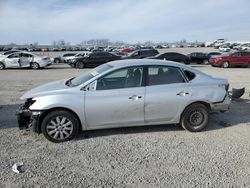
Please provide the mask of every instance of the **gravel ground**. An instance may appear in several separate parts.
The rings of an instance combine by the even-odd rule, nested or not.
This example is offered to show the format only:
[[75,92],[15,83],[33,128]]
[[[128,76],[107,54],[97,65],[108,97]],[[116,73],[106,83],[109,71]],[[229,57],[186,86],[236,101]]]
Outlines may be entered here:
[[[65,65],[54,65],[45,69],[36,71],[27,69],[19,70],[18,69],[1,71],[0,76],[0,167],[0,187],[100,187],[250,187],[250,100],[249,96],[250,90],[250,69],[238,68],[223,69],[206,66],[195,66],[199,69],[212,75],[229,78],[231,88],[246,86],[246,93],[242,98],[233,102],[230,112],[222,114],[217,113],[211,114],[209,126],[205,131],[198,133],[190,133],[175,125],[167,125],[92,131],[82,133],[74,140],[66,143],[56,144],[49,142],[41,135],[18,130],[15,112],[20,102],[19,97],[28,90],[36,86],[51,81],[79,75],[86,70],[73,69]],[[24,173],[17,174],[11,171],[11,166],[17,162],[24,162]]]

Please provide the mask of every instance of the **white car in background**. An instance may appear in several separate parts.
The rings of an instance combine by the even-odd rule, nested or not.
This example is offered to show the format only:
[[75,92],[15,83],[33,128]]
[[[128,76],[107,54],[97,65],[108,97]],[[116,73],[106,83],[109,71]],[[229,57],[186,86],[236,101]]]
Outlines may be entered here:
[[243,50],[250,50],[250,44],[245,44],[241,45],[240,49]]
[[65,61],[66,63],[71,60],[78,57],[86,57],[87,56],[92,52],[88,51],[85,51],[78,53],[73,56],[67,56],[69,57],[65,58]]
[[231,50],[228,46],[224,45],[223,45],[219,47],[219,50],[223,52],[229,52]]
[[39,56],[35,54],[27,52],[23,52],[21,51],[19,52],[15,52],[8,55],[4,55],[0,56],[0,70],[2,70],[6,68],[25,68],[29,67],[33,69],[37,69],[51,65],[52,62],[50,58],[49,57],[45,57]]

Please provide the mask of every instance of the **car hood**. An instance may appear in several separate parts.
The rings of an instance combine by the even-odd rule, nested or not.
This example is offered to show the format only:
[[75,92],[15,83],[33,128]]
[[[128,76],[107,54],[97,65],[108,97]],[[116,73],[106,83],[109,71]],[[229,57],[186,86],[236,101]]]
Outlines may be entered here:
[[21,98],[21,100],[29,99],[30,98],[39,97],[47,95],[52,95],[57,94],[63,92],[65,92],[65,90],[71,88],[66,85],[65,84],[66,80],[61,80],[53,82],[52,82],[35,88],[30,90],[24,94]]

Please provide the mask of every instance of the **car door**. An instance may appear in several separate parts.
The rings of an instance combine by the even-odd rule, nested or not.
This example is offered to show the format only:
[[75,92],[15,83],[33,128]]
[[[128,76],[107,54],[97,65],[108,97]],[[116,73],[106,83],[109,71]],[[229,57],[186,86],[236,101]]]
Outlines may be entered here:
[[21,53],[21,56],[19,60],[19,63],[21,67],[29,67],[31,62],[32,62],[33,56],[30,54],[25,53]]
[[242,57],[242,65],[246,66],[250,64],[250,52],[241,52],[241,57],[242,55],[241,59]]
[[87,66],[91,67],[95,67],[99,65],[100,63],[99,62],[100,60],[99,53],[94,53],[96,52],[92,53],[89,55],[90,56],[86,58],[85,62]]
[[10,55],[5,58],[5,64],[8,69],[8,67],[12,68],[15,68],[20,67],[19,61],[20,55],[20,53],[14,53]]
[[125,68],[118,70],[116,70],[100,78],[92,83],[95,85],[93,91],[92,89],[86,90],[85,95],[85,116],[87,123],[87,125],[90,129],[96,127],[94,128],[103,127],[103,128],[110,127],[116,127],[138,125],[142,125],[144,122],[144,102],[145,88],[143,85],[143,67],[133,67],[129,68]]
[[172,121],[174,121],[183,110],[186,105],[190,99],[191,95],[191,90],[182,72],[179,68],[168,66],[149,66],[148,69],[147,82],[145,94],[145,122],[157,123],[161,122],[170,123],[176,123]]
[[237,66],[237,65],[241,65],[243,61],[241,54],[241,52],[236,52],[232,54],[230,59],[230,63]]

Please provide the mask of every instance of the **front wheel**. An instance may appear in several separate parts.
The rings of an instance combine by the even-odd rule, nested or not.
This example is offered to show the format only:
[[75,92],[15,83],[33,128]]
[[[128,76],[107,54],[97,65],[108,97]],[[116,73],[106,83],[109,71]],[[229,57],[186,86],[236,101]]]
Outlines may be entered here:
[[187,107],[182,114],[180,123],[183,128],[189,131],[194,132],[198,132],[202,130],[208,125],[209,115],[207,107],[204,105],[199,103],[195,103]]
[[225,61],[227,62],[223,62],[222,65],[223,68],[229,68],[230,64],[229,66],[229,62]]
[[1,70],[5,69],[5,65],[1,62],[0,63],[0,70]]
[[39,69],[39,64],[35,62],[32,62],[30,65],[31,68],[34,69]]
[[85,64],[84,63],[80,61],[81,62],[78,62],[76,63],[76,67],[81,69],[85,68]]
[[46,115],[42,123],[41,128],[42,132],[47,139],[51,141],[56,143],[68,141],[72,139],[78,134],[79,130],[79,123],[77,118],[73,114],[69,112],[64,110],[59,110],[61,111],[53,111]]

